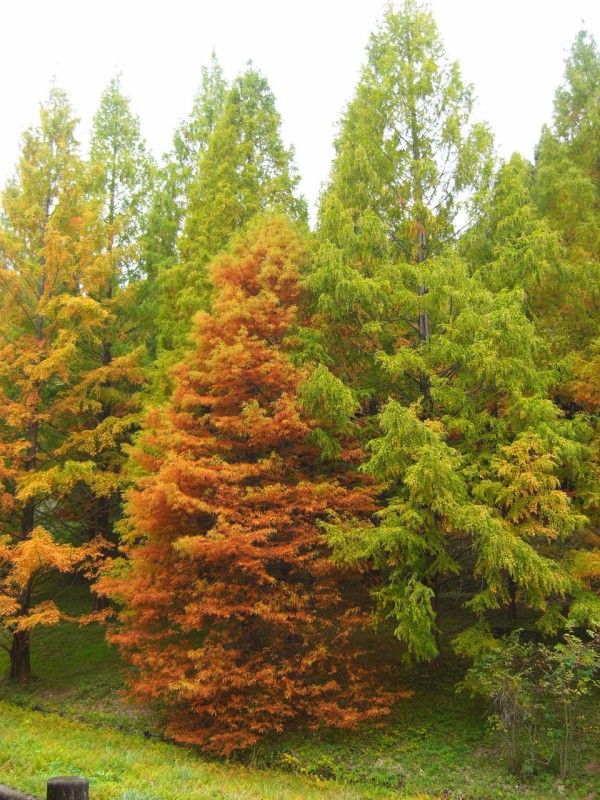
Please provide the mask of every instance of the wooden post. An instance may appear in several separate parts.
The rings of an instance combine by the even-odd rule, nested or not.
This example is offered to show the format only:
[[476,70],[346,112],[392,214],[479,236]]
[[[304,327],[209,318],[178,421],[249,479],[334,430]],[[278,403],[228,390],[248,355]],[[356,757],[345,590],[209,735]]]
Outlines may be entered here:
[[89,783],[88,779],[80,777],[56,777],[48,780],[47,785],[47,793],[46,800],[89,800]]

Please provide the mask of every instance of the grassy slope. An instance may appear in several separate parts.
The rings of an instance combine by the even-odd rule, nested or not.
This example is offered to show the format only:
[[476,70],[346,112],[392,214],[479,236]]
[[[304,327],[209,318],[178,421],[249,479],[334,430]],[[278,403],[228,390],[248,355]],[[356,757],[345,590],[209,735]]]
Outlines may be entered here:
[[192,751],[172,745],[144,740],[140,735],[121,733],[18,708],[8,703],[0,702],[0,780],[44,797],[46,777],[64,774],[80,774],[89,777],[91,800],[170,800],[175,797],[190,800],[312,800],[351,800],[391,796],[381,791],[365,793],[357,789],[336,786],[320,787],[313,782],[287,774],[208,762]]
[[[121,697],[122,679],[118,654],[107,646],[98,625],[80,628],[70,623],[35,633],[32,664],[36,678],[25,688],[16,688],[0,680],[0,781],[43,794],[43,780],[53,774],[85,774],[93,779],[93,800],[155,800],[177,796],[191,799],[278,798],[389,798],[446,797],[458,800],[512,798],[586,800],[600,789],[594,761],[599,741],[591,732],[573,779],[564,788],[547,772],[527,784],[509,775],[483,719],[482,708],[454,692],[456,677],[449,668],[396,675],[399,683],[415,690],[412,698],[401,700],[384,727],[366,727],[352,734],[336,732],[288,737],[259,747],[241,764],[227,766],[201,758],[197,752],[142,738],[143,731],[160,731],[160,719],[150,711],[129,706]],[[89,610],[89,599],[83,589],[69,591],[70,611]],[[35,708],[62,713],[62,718],[33,712]],[[247,769],[249,763],[272,768],[262,773]],[[7,673],[6,659],[0,654],[0,675]],[[277,769],[286,768],[287,778]]]

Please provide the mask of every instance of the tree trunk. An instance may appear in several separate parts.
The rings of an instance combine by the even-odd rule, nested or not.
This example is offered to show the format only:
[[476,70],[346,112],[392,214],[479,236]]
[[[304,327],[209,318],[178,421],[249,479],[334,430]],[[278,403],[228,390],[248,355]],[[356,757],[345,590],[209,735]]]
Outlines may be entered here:
[[11,681],[25,682],[31,678],[30,649],[30,638],[29,631],[14,631],[10,654],[10,673],[9,677]]
[[423,372],[419,376],[419,386],[422,399],[422,403],[423,417],[426,419],[430,419],[433,415],[433,399],[431,393],[431,380],[429,375]]
[[[95,516],[94,535],[99,536],[107,543],[115,544],[113,528],[110,517],[111,497],[97,496],[95,500],[96,508]],[[108,596],[96,593],[92,587],[93,603],[93,612],[102,611],[108,608],[110,604]],[[102,347],[102,366],[109,366],[112,362],[112,350],[111,343],[105,338]],[[111,415],[111,403],[103,403],[100,415],[101,423]],[[111,202],[109,219],[112,225],[114,219],[114,184],[111,184]],[[107,288],[107,298],[112,299],[112,282],[110,279]],[[106,469],[100,462],[97,467],[101,472]],[[112,237],[108,250],[112,253]]]
[[[419,172],[419,167],[421,160],[421,149],[416,110],[413,106],[411,113],[411,125],[413,168],[413,189],[414,201],[417,212],[415,221],[418,227],[418,244],[415,262],[419,265],[426,260],[428,253],[428,238],[426,226],[426,220],[423,210],[423,191],[422,182]],[[430,338],[429,313],[426,311],[419,314],[419,335],[421,343],[428,343]],[[428,285],[424,282],[418,286],[418,293],[421,298],[428,293]]]
[[[99,536],[108,544],[113,544],[115,552],[118,549],[113,541],[113,530],[110,518],[110,498],[104,497],[99,497],[95,499],[96,507],[94,531],[94,536]],[[92,586],[93,608],[94,612],[102,611],[108,608],[110,604],[108,596],[102,594],[98,594]]]
[[443,666],[443,659],[441,649],[440,613],[440,606],[439,602],[440,588],[439,577],[436,576],[431,585],[433,591],[432,606],[435,616],[434,624],[435,626],[435,639],[438,650],[438,655],[429,663],[434,667],[439,667]]
[[512,622],[517,622],[517,585],[513,578],[509,574],[508,579],[508,588],[510,599],[510,618]]
[[[30,648],[30,632],[26,631],[14,631],[10,653],[10,680],[23,682],[31,679]],[[33,384],[37,399],[31,408],[32,417],[27,430],[28,446],[24,468],[26,473],[36,470],[37,466],[39,427],[39,400],[42,384],[39,380]],[[21,513],[21,539],[24,541],[30,538],[35,527],[36,515],[36,502],[34,497],[27,499]],[[39,258],[40,272],[36,294],[38,303],[41,303],[46,287],[46,260],[44,254]],[[19,615],[27,615],[31,600],[31,582],[30,580],[19,598]],[[38,345],[43,344],[44,326],[44,315],[36,312],[34,319],[34,330],[35,340]],[[50,217],[51,196],[49,191],[46,200],[45,216],[41,229],[41,244],[44,243],[47,223]]]
[[[418,264],[423,263],[427,257],[427,249],[428,243],[427,234],[423,223],[419,222],[419,226],[417,260]],[[426,310],[419,315],[419,334],[421,343],[428,343],[430,339],[430,328],[429,315]],[[428,292],[427,284],[424,282],[418,286],[418,293],[420,297],[425,296]]]

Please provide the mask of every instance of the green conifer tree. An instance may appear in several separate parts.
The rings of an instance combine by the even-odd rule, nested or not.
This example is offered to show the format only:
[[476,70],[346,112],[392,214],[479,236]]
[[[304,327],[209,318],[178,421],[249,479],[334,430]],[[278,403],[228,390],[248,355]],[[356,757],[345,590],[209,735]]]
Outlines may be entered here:
[[88,194],[96,212],[93,246],[96,258],[93,267],[82,274],[82,288],[90,299],[96,302],[102,321],[101,327],[80,338],[80,370],[84,376],[72,398],[72,414],[77,423],[63,447],[71,458],[94,461],[94,478],[80,488],[77,501],[85,511],[86,523],[82,532],[86,536],[98,535],[114,543],[113,526],[118,516],[122,466],[124,462],[123,445],[128,442],[136,421],[140,403],[140,390],[144,380],[144,330],[140,299],[142,284],[139,241],[144,233],[154,167],[141,136],[139,119],[131,113],[129,99],[123,95],[118,77],[111,80],[102,95],[99,108],[93,123],[88,174]]
[[254,67],[250,66],[234,82],[226,97],[223,110],[210,137],[196,177],[189,186],[189,201],[179,248],[179,263],[162,274],[161,296],[163,300],[159,318],[161,347],[174,355],[167,357],[167,362],[187,348],[192,316],[200,309],[209,307],[210,290],[205,268],[208,262],[225,247],[231,236],[237,233],[260,212],[278,211],[297,221],[306,221],[307,213],[304,200],[297,196],[298,178],[294,164],[292,151],[285,148],[280,135],[281,119],[275,107],[275,100],[266,80]]
[[[497,182],[493,217],[487,197],[492,165],[489,133],[483,125],[468,126],[473,92],[461,82],[458,66],[447,64],[432,16],[410,0],[397,13],[389,8],[380,29],[371,39],[366,67],[342,123],[330,185],[324,195],[319,217],[317,266],[310,279],[336,369],[360,391],[367,416],[378,412],[380,432],[370,443],[372,454],[364,468],[388,485],[377,526],[330,525],[329,536],[339,560],[365,560],[377,567],[379,582],[374,591],[382,612],[396,621],[396,635],[406,643],[408,657],[428,661],[440,653],[444,614],[463,588],[461,602],[474,613],[459,643],[479,641],[491,613],[516,616],[518,605],[535,610],[545,630],[560,623],[557,605],[578,592],[568,565],[569,548],[584,521],[564,493],[563,472],[580,469],[586,454],[585,436],[547,397],[553,379],[531,311],[542,274],[560,264],[560,244],[530,199],[526,164],[514,159]],[[529,532],[505,504],[503,491],[533,509]],[[491,215],[468,235],[469,246],[457,247],[462,227],[474,225],[485,211]],[[533,498],[520,497],[526,474]],[[520,457],[519,471],[506,466],[507,459]]]
[[534,195],[540,209],[555,230],[559,232],[566,249],[571,271],[563,282],[562,314],[570,329],[570,344],[573,350],[583,348],[599,335],[597,310],[600,294],[600,167],[598,157],[600,142],[600,53],[592,36],[583,31],[578,34],[566,63],[564,84],[556,91],[553,126],[544,128],[536,153],[536,172]]
[[[202,158],[208,146],[208,141],[223,110],[227,87],[220,64],[213,51],[209,67],[202,67],[201,82],[193,102],[191,113],[176,129],[171,150],[164,157],[162,166],[158,173],[149,215],[147,232],[143,239],[143,257],[147,280],[144,295],[144,304],[149,332],[148,347],[151,357],[156,358],[158,344],[157,316],[159,308],[168,306],[170,301],[169,280],[162,275],[178,262],[178,244],[189,199],[190,186],[197,178]],[[164,298],[160,293],[162,288],[166,289]]]
[[[553,125],[544,128],[536,153],[536,176],[533,193],[540,209],[554,230],[559,234],[565,250],[565,267],[556,304],[555,320],[551,332],[554,360],[558,366],[554,398],[567,414],[585,426],[592,441],[592,452],[583,469],[568,475],[568,487],[590,520],[586,540],[573,558],[576,562],[589,564],[598,559],[600,517],[598,513],[598,481],[600,474],[600,397],[597,390],[598,353],[600,349],[600,175],[600,53],[593,36],[584,30],[578,33],[565,64],[565,77],[555,96]],[[585,571],[591,589],[598,589],[598,567]]]
[[[311,278],[311,287],[318,300],[317,307],[327,324],[335,359],[376,404],[383,402],[391,391],[389,379],[381,369],[380,354],[392,354],[399,340],[418,347],[428,344],[436,323],[432,318],[430,291],[433,273],[445,269],[440,260],[475,211],[491,175],[491,138],[486,126],[469,123],[474,99],[472,89],[463,83],[457,63],[448,62],[432,15],[413,0],[407,0],[397,12],[389,7],[378,30],[370,38],[365,65],[354,96],[342,119],[330,181],[323,196],[319,213],[317,266]],[[431,379],[424,371],[417,373],[418,390],[429,401]]]

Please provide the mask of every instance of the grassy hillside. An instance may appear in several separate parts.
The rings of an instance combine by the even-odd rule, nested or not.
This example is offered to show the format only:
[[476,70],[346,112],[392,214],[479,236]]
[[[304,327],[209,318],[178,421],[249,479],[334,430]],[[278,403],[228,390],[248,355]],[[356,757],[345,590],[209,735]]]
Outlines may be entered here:
[[[457,800],[490,800],[494,798],[542,800],[587,800],[600,794],[599,725],[591,726],[572,778],[564,786],[548,771],[524,781],[511,776],[484,717],[484,708],[453,690],[458,676],[457,667],[449,658],[442,668],[404,671],[397,661],[392,680],[414,692],[411,697],[401,700],[383,726],[366,726],[354,733],[326,732],[310,735],[295,735],[265,743],[233,764],[207,759],[195,751],[149,738],[160,734],[162,724],[159,712],[130,705],[122,697],[123,675],[118,653],[106,644],[102,630],[96,624],[81,628],[70,622],[35,633],[31,660],[35,677],[27,686],[17,687],[0,678],[0,781],[43,795],[44,779],[57,774],[83,774],[92,780],[92,800],[160,800],[170,798],[228,800],[258,798],[348,798],[453,798]],[[91,601],[84,587],[74,587],[67,594],[68,611],[89,610]],[[0,675],[6,675],[8,666],[5,654],[0,654]],[[375,652],[373,657],[390,660],[390,654]],[[373,639],[372,648],[382,647],[380,639]]]
[[353,800],[390,797],[391,793],[334,786],[325,787],[288,774],[224,765],[203,760],[193,751],[171,745],[144,740],[140,735],[120,733],[77,722],[68,721],[56,716],[20,709],[6,702],[0,702],[0,781],[43,796],[45,792],[45,777],[62,774],[82,774],[90,779],[91,800],[171,800],[177,798],[193,800],[313,800],[329,798],[333,800]]

